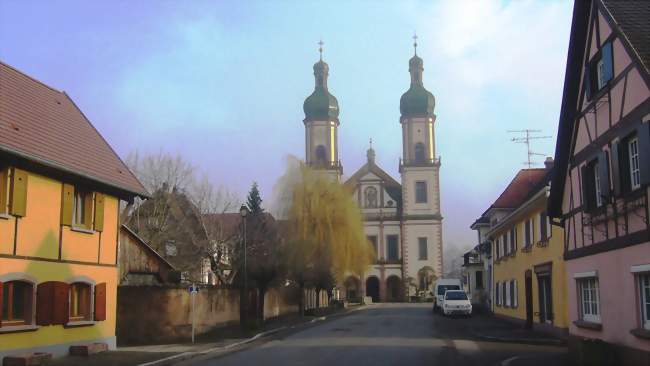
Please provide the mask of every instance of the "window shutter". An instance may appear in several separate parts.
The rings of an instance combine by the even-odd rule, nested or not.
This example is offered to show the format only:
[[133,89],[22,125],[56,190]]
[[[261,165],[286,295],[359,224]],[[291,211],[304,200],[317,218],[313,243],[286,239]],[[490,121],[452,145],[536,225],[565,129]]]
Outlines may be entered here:
[[611,193],[610,188],[608,153],[605,151],[601,151],[598,155],[598,170],[600,183],[600,187],[602,199],[602,203],[606,203]]
[[69,323],[69,284],[62,282],[53,282],[52,311],[52,324],[57,325],[63,325]]
[[583,211],[590,211],[592,207],[591,201],[590,177],[588,165],[584,165],[581,169],[582,187],[582,201]]
[[67,184],[63,184],[62,193],[62,202],[61,223],[62,225],[71,226],[72,224],[73,209],[74,201],[74,186]]
[[650,184],[650,122],[643,122],[637,130],[638,143],[639,149],[639,159],[640,177],[640,181],[641,185]]
[[26,214],[26,210],[27,188],[28,176],[27,172],[19,169],[13,169],[11,184],[10,207],[11,214],[17,216],[24,217]]
[[106,283],[100,283],[95,286],[94,303],[94,320],[98,321],[102,321],[106,320]]
[[590,70],[589,65],[586,65],[584,69],[583,86],[584,91],[585,93],[585,97],[588,101],[591,100],[591,89]]
[[612,143],[610,153],[610,157],[612,169],[612,179],[614,194],[616,197],[620,196],[622,189],[621,173],[622,171],[620,162],[621,158],[619,150],[624,147],[620,146],[620,141],[616,141]]
[[604,66],[604,75],[603,80],[608,81],[613,78],[613,63],[612,50],[612,46],[611,42],[606,42],[603,46],[601,50],[602,54],[602,58]]
[[3,282],[0,282],[0,327],[2,326],[2,322],[3,306],[4,302],[3,301]]
[[518,307],[518,291],[517,280],[514,280],[514,307]]
[[54,282],[50,281],[37,284],[36,309],[36,325],[52,325],[53,296]]
[[105,198],[104,194],[100,193],[95,193],[95,209],[94,230],[99,231],[99,232],[103,231],[104,223],[104,204]]
[[92,229],[93,227],[93,214],[94,196],[92,192],[88,193],[86,193],[85,198],[84,205],[85,203],[85,212],[84,225],[86,229]]

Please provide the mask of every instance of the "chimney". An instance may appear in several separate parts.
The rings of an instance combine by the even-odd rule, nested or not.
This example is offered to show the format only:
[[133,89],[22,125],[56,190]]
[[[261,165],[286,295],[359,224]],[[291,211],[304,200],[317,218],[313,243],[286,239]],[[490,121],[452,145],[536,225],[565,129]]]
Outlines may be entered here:
[[554,166],[554,161],[552,157],[547,157],[544,163],[546,170],[549,170],[553,168]]

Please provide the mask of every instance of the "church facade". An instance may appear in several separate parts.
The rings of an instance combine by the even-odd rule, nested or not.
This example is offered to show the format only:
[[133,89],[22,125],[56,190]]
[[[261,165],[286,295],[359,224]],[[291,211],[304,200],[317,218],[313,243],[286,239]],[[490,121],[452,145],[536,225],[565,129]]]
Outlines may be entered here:
[[[399,161],[399,182],[375,163],[375,152],[371,145],[367,153],[367,162],[342,183],[349,187],[363,214],[365,232],[369,243],[376,252],[376,260],[362,277],[350,276],[339,285],[340,296],[352,300],[368,296],[375,302],[392,301],[404,301],[416,296],[426,296],[433,286],[435,279],[442,277],[442,218],[440,208],[439,178],[440,160],[435,153],[435,99],[432,93],[425,89],[422,81],[423,61],[416,53],[409,61],[410,87],[401,97],[400,104],[403,153]],[[322,48],[321,59],[314,65],[315,91],[304,101],[306,164],[341,182],[343,173],[338,144],[339,108],[337,99],[330,93],[327,84],[329,66],[322,59]]]

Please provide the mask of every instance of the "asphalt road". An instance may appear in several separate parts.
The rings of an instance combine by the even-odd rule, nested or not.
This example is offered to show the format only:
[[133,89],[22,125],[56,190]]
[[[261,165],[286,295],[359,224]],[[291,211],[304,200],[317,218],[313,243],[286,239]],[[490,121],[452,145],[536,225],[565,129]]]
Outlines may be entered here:
[[311,365],[335,366],[386,365],[440,365],[444,366],[461,365],[501,365],[508,366],[561,364],[566,352],[564,347],[487,342],[474,339],[470,331],[474,322],[490,322],[489,317],[449,318],[432,314],[430,304],[376,304],[365,309],[294,332],[257,343],[240,351],[207,360],[196,361],[192,365]]

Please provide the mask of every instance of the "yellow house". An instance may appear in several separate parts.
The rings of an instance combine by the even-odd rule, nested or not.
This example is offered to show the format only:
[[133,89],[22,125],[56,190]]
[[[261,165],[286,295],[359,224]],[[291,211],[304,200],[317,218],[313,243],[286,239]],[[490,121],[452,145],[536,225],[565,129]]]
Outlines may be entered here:
[[523,324],[530,328],[544,331],[563,337],[567,336],[568,318],[567,289],[564,258],[564,237],[563,228],[552,224],[546,209],[553,161],[547,161],[547,169],[527,169],[521,170],[502,194],[486,213],[490,219],[490,228],[487,234],[492,242],[493,274],[493,310],[495,314]]
[[135,196],[146,197],[146,191],[88,120],[65,93],[51,88],[5,64],[0,62],[0,187],[0,360],[8,355],[44,352],[60,355],[67,353],[70,346],[99,342],[115,348],[116,295],[118,274],[117,257],[120,201],[132,202]]

